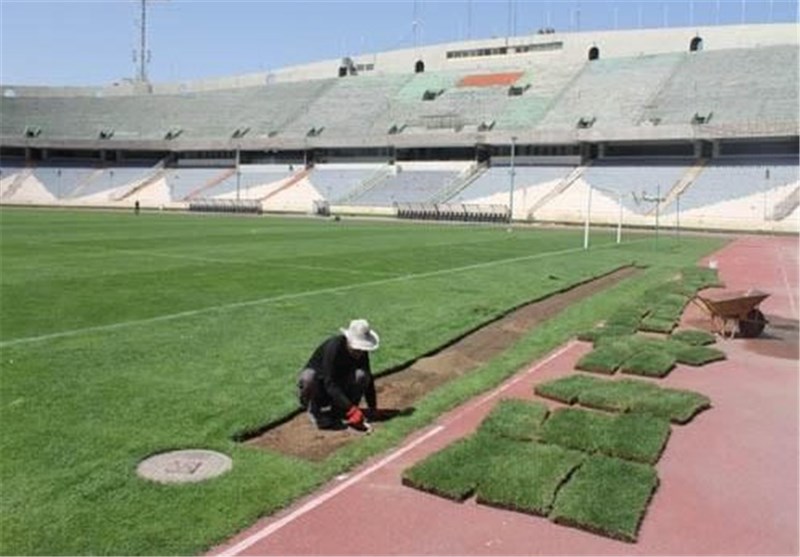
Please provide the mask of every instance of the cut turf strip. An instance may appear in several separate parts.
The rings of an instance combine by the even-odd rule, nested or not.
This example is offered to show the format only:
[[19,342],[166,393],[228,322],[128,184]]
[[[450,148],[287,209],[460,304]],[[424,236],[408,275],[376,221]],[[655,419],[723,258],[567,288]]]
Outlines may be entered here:
[[703,346],[713,344],[717,341],[713,334],[703,330],[693,329],[682,329],[672,332],[670,337],[671,339],[683,342],[690,345],[697,346]]
[[658,461],[670,434],[669,422],[663,419],[645,414],[630,414],[614,415],[571,408],[564,408],[556,411],[549,417],[542,430],[541,441],[590,453],[598,452],[610,456],[652,464]]
[[650,500],[659,483],[655,469],[648,465],[597,455],[586,460],[559,491],[550,518],[557,523],[576,527],[605,536],[629,542],[636,542],[639,528]]
[[577,402],[580,393],[587,389],[604,383],[603,379],[584,374],[574,374],[544,383],[539,384],[535,386],[534,391],[537,395],[571,405]]
[[504,442],[498,441],[487,435],[475,435],[460,440],[423,460],[405,471],[402,478],[402,484],[460,502],[470,498],[475,491],[479,480],[484,474],[487,461],[495,454],[503,450]]
[[701,366],[712,362],[726,359],[725,353],[717,349],[712,347],[674,342],[670,349],[675,356],[678,363],[693,366]]
[[536,443],[514,443],[507,451],[492,458],[484,476],[479,482],[477,490],[477,502],[483,504],[546,517],[550,511],[558,489],[575,469],[587,458],[585,454],[555,446],[544,445]]
[[645,349],[634,354],[621,365],[620,370],[622,373],[652,377],[664,377],[676,366],[676,356],[663,350],[653,349]]
[[479,431],[483,433],[513,440],[529,441],[538,437],[540,427],[549,413],[545,403],[506,399],[499,402],[492,411],[484,420],[481,425]]
[[645,381],[634,379],[606,380],[581,374],[575,374],[537,385],[533,391],[538,395],[557,400],[569,404],[577,403],[586,407],[615,412],[641,412],[664,418],[674,423],[685,424],[700,412],[711,407],[711,400],[704,395],[687,390],[665,388]]
[[610,375],[614,373],[630,355],[630,351],[626,343],[613,341],[603,344],[597,347],[593,350],[585,355],[576,363],[575,367],[580,370]]
[[685,424],[692,420],[700,412],[712,406],[709,398],[694,392],[674,389],[661,389],[660,392],[652,392],[646,393],[632,401],[629,410],[633,412],[641,412],[663,417],[674,423]]

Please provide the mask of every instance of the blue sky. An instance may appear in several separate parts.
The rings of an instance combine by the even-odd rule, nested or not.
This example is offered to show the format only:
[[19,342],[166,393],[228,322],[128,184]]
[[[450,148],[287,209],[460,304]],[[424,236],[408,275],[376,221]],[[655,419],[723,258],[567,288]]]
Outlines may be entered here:
[[[534,33],[540,27],[553,27],[560,31],[630,28],[798,21],[797,0],[390,0],[380,1],[291,0],[149,0],[147,10],[149,63],[148,74],[153,82],[177,81],[265,71],[296,64],[384,50],[467,39]],[[0,0],[0,83],[22,85],[105,85],[136,75],[137,66],[132,57],[139,48],[140,0]]]

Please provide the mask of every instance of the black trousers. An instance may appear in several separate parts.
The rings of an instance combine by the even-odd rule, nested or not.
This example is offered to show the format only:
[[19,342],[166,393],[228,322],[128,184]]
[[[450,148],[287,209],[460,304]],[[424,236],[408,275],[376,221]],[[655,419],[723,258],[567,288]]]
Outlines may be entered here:
[[[297,383],[299,404],[304,408],[316,413],[325,407],[332,406],[332,400],[324,388],[316,370],[309,368],[305,368],[299,374]],[[369,384],[373,381],[372,375],[364,369],[357,369],[354,374],[343,379],[339,386],[352,405],[359,405]]]

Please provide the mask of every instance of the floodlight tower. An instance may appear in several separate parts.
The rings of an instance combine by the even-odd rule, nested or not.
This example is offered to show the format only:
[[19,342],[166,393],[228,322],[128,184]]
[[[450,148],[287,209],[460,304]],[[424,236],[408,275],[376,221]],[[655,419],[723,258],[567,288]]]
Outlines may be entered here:
[[649,195],[643,191],[641,197],[644,201],[651,202],[655,204],[655,231],[656,241],[658,241],[659,231],[659,227],[660,207],[663,202],[666,201],[666,197],[661,197],[661,188],[659,183],[657,186],[657,193],[655,197]]
[[414,47],[416,51],[419,47],[419,23],[420,25],[418,14],[419,11],[418,6],[418,2],[419,1],[415,0],[413,4],[413,9],[412,28]]
[[147,60],[148,56],[147,49],[146,17],[147,13],[146,0],[140,0],[140,18],[138,22],[139,30],[139,50],[134,52],[134,61],[138,63],[138,69],[136,79],[141,82],[147,82]]
[[509,196],[509,225],[513,224],[514,202],[515,174],[515,166],[516,144],[517,139],[516,135],[511,137],[510,160],[510,169],[509,173],[510,177]]
[[147,6],[148,0],[139,0],[140,6],[140,17],[138,22],[139,32],[139,48],[138,52],[134,51],[134,62],[138,62],[138,67],[136,79],[140,82],[148,82],[147,65],[150,61],[151,54],[147,47]]

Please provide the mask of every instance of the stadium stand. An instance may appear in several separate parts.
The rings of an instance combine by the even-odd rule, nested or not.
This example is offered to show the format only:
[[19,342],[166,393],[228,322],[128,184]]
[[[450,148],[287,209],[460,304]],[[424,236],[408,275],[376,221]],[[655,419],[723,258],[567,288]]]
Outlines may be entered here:
[[353,205],[393,206],[397,203],[416,202],[428,202],[457,178],[461,169],[448,169],[436,168],[436,163],[427,164],[423,163],[415,164],[397,164],[393,166],[393,173],[377,183],[372,187],[348,202]]
[[543,119],[541,123],[543,127],[562,128],[576,127],[581,118],[594,118],[593,127],[617,129],[636,125],[642,121],[642,113],[648,101],[688,54],[664,54],[626,58],[601,59],[586,63],[581,71]]
[[551,108],[565,92],[584,66],[585,62],[560,62],[556,64],[537,64],[527,69],[526,73],[517,81],[523,89],[522,94],[510,98],[504,110],[496,116],[496,130],[518,130],[538,125]]
[[[97,177],[103,172],[96,167],[91,167],[79,166],[75,167],[67,165],[58,167],[40,166],[33,171],[34,175],[45,188],[57,199],[67,199],[77,197],[82,190]],[[107,182],[102,182],[98,182],[109,187]]]
[[333,163],[315,165],[309,178],[312,185],[332,204],[338,203],[357,191],[360,185],[366,181],[386,165],[370,164],[340,164]]
[[[508,220],[513,204],[513,219],[580,223],[591,191],[593,219],[612,221],[620,214],[633,226],[654,226],[656,217],[706,229],[798,231],[798,150],[800,90],[797,25],[791,24],[753,25],[550,34],[459,42],[315,63],[266,73],[182,83],[124,83],[106,87],[47,87],[0,85],[0,203],[124,207],[138,201],[145,207],[210,211],[343,212],[457,220]],[[515,164],[512,204],[510,168]]]
[[693,123],[702,123],[725,127],[734,124],[749,124],[755,127],[770,122],[778,124],[785,122],[797,132],[797,107],[800,100],[798,89],[798,47],[789,45],[768,47],[695,52],[685,57],[674,73],[650,102],[646,104],[640,122],[657,122],[661,125]]
[[171,199],[175,201],[188,201],[196,197],[200,198],[206,196],[203,192],[227,180],[236,170],[232,167],[225,168],[182,168],[170,170],[165,176],[166,183],[169,190]]
[[411,200],[427,200],[433,198],[442,188],[447,186],[457,175],[453,172],[429,171],[403,171],[383,182],[377,187],[372,189],[361,197],[354,200],[354,204],[381,205],[393,205],[398,202],[403,202]]
[[597,161],[586,169],[582,179],[593,188],[618,196],[625,208],[633,213],[646,214],[652,209],[652,204],[646,201],[647,198],[664,197],[678,184],[681,178],[693,164],[692,159],[678,159],[665,161],[641,160],[611,161]]
[[663,211],[666,216],[681,210],[683,218],[703,218],[733,222],[784,220],[795,208],[778,210],[778,205],[791,197],[790,192],[798,188],[798,159],[794,157],[761,157],[730,160],[716,160],[708,163],[694,182],[672,203]]
[[387,111],[388,101],[411,77],[407,75],[394,75],[392,76],[369,76],[354,78],[343,78],[336,81],[327,88],[324,95],[318,96],[311,105],[283,128],[282,133],[288,136],[312,137],[324,134],[326,141],[330,136],[345,144],[362,142],[362,138],[371,134],[376,118]]
[[206,198],[225,198],[256,199],[266,196],[268,192],[290,178],[296,169],[290,165],[242,165],[238,171],[234,168],[220,181],[203,189],[201,197]]
[[[511,185],[510,167],[492,167],[466,188],[447,201],[457,203],[481,203],[504,196],[507,201]],[[514,188],[525,188],[561,180],[572,171],[573,167],[561,166],[543,166],[529,167],[519,166],[514,168]]]

